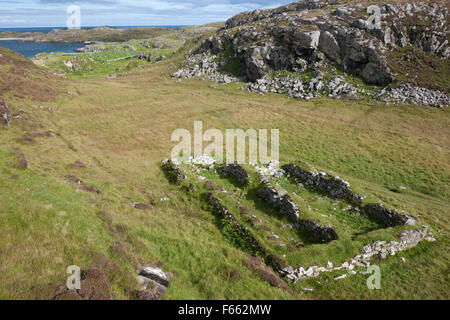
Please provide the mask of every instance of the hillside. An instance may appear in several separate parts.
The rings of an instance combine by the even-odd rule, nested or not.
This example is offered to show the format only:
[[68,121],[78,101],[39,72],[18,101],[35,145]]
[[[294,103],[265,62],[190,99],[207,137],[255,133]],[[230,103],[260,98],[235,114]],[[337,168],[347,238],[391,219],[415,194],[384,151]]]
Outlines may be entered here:
[[[319,94],[313,99],[292,99],[289,95],[266,93],[260,96],[243,88],[247,69],[238,56],[228,50],[209,52],[204,48],[234,28],[251,28],[250,24],[239,25],[239,21],[260,21],[255,12],[233,17],[212,39],[208,29],[200,41],[195,37],[166,59],[124,72],[120,77],[106,79],[103,73],[91,74],[87,68],[63,78],[51,72],[62,72],[60,63],[41,68],[12,51],[0,49],[0,111],[3,120],[7,103],[9,126],[0,121],[0,292],[0,299],[405,299],[448,299],[450,180],[450,108],[426,108],[405,102],[394,106],[371,99],[338,99]],[[203,129],[258,128],[280,129],[280,163],[223,166],[207,158],[197,158],[179,166],[166,160],[174,146],[170,136],[178,127],[193,131],[194,121],[203,121]],[[219,65],[223,57],[238,63],[207,74],[179,79],[172,76],[178,70],[201,70],[186,65],[186,61],[194,63],[197,53]],[[66,290],[67,268],[70,264],[82,267],[85,291]],[[368,264],[380,266],[382,276],[380,290],[367,290]],[[372,90],[357,74],[347,73],[346,80]],[[339,71],[338,65],[327,61],[334,71]],[[294,71],[278,70],[291,77]],[[443,92],[442,82],[433,82]],[[273,14],[270,10],[258,14]]]
[[[414,1],[389,3],[385,2],[361,1],[356,4],[350,1],[329,2],[323,1],[300,1],[279,8],[246,12],[229,19],[217,34],[205,40],[190,58],[190,65],[173,75],[177,77],[203,77],[228,83],[233,78],[223,81],[216,73],[228,73],[249,82],[245,89],[263,94],[270,92],[285,93],[295,98],[308,99],[318,96],[345,97],[352,99],[373,99],[395,103],[408,103],[440,107],[449,105],[449,80],[450,31],[448,27],[448,9],[446,1]],[[367,9],[374,4],[380,5],[380,26],[372,29]]]

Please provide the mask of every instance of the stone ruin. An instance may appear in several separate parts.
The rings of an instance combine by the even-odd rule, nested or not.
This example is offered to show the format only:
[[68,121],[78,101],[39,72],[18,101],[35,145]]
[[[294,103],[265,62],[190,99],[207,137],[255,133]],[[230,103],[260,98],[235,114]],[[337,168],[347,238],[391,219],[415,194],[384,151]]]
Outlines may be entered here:
[[[359,205],[355,210],[387,227],[403,225],[414,225],[415,220],[407,214],[387,209],[381,204],[374,204],[362,205],[364,196],[353,193],[348,182],[336,177],[328,178],[325,173],[314,173],[303,170],[291,164],[279,169],[272,165],[269,171],[254,164],[255,169],[262,177],[261,187],[257,192],[258,197],[292,221],[292,225],[285,225],[298,230],[304,230],[316,243],[328,243],[338,239],[338,234],[331,225],[323,225],[313,220],[300,220],[300,209],[291,198],[286,190],[278,190],[269,183],[273,179],[279,178],[286,174],[290,177],[301,180],[312,187],[328,193],[333,197],[346,200]],[[242,241],[244,250],[249,251],[254,255],[263,257],[264,261],[282,276],[294,283],[300,280],[318,276],[324,272],[344,271],[345,273],[333,279],[338,280],[343,279],[349,275],[367,272],[365,271],[357,271],[357,268],[370,266],[372,257],[382,260],[397,253],[415,247],[421,240],[436,241],[427,226],[412,230],[407,230],[400,233],[399,240],[391,241],[377,241],[363,247],[362,252],[339,266],[335,266],[329,261],[326,266],[311,266],[307,268],[286,266],[282,259],[272,255],[258,239],[247,228],[242,225],[216,195],[213,190],[205,194],[207,202],[217,216],[229,222],[236,237]],[[231,165],[226,171],[231,176],[244,178],[249,176],[242,167]],[[177,174],[185,177],[179,167],[166,160],[165,165],[171,167]],[[258,217],[247,212],[248,215],[259,221],[260,225],[265,225]],[[222,187],[221,191],[235,198],[236,192],[232,194]],[[199,180],[203,180],[198,172],[193,170]],[[277,235],[272,231],[272,238],[279,239]],[[237,207],[242,211],[239,200],[237,200]],[[190,165],[195,168],[194,160]],[[271,229],[266,226],[266,231]],[[217,168],[217,174],[221,171]],[[403,262],[407,261],[402,257]]]
[[273,186],[268,185],[259,190],[258,193],[259,198],[273,207],[279,209],[280,213],[286,216],[294,223],[298,223],[299,218],[300,216],[300,212],[297,206],[293,200],[290,197],[287,192],[283,190],[281,191],[276,190]]
[[162,163],[162,167],[169,179],[172,183],[178,183],[183,181],[187,179],[187,177],[181,170],[179,165],[168,159],[164,159]]
[[305,221],[301,221],[300,225],[305,228],[305,229],[310,236],[311,237],[317,242],[323,242],[327,243],[336,240],[338,240],[338,236],[336,232],[332,226],[330,225],[323,226],[316,222],[311,220],[303,220]]
[[329,194],[335,198],[348,200],[359,208],[362,208],[364,213],[371,219],[387,227],[390,227],[402,225],[415,225],[415,219],[407,214],[385,208],[382,204],[368,204],[363,207],[363,203],[365,196],[353,192],[348,182],[343,180],[338,177],[334,177],[328,178],[326,173],[322,172],[314,172],[301,169],[294,164],[289,164],[282,167],[292,178],[300,180],[306,184]]
[[239,165],[237,164],[228,164],[230,165],[226,165],[222,168],[218,169],[218,172],[223,174],[226,175],[234,177],[239,183],[242,186],[248,186],[250,183],[249,176],[245,169]]
[[407,225],[414,226],[416,222],[414,218],[410,216],[405,213],[401,213],[395,210],[391,210],[386,208],[380,203],[376,204],[371,204],[364,207],[364,211],[368,217],[387,227],[393,227],[401,225]]
[[341,266],[336,267],[329,261],[326,267],[312,266],[308,268],[300,267],[294,269],[291,265],[278,271],[293,283],[303,279],[318,277],[321,273],[344,270],[348,273],[334,279],[336,280],[343,279],[349,274],[356,274],[355,267],[367,267],[371,265],[370,259],[375,256],[382,260],[386,259],[389,255],[393,256],[400,252],[416,247],[421,240],[433,241],[434,237],[427,237],[429,234],[429,229],[426,225],[418,229],[403,231],[399,236],[399,240],[389,242],[383,241],[377,241],[370,245],[364,246],[361,254],[357,254],[349,261],[344,262]]
[[363,201],[365,197],[361,195],[353,193],[350,187],[349,183],[343,180],[338,177],[332,177],[328,178],[326,173],[322,172],[317,172],[307,171],[300,168],[294,164],[289,164],[282,167],[291,177],[300,180],[306,184],[310,186],[314,187],[324,192],[329,193],[333,197],[341,199],[345,199],[358,206],[362,205]]

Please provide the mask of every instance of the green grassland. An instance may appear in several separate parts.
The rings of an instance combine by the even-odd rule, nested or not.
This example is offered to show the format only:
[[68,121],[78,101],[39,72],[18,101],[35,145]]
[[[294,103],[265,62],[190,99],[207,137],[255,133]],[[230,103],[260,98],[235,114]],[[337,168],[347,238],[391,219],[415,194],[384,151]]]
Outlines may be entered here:
[[[13,114],[25,111],[23,118],[14,118],[11,126],[0,130],[0,299],[35,298],[34,286],[54,282],[65,283],[67,266],[74,264],[105,269],[111,281],[114,298],[129,299],[137,285],[134,278],[140,264],[156,264],[174,275],[164,299],[448,299],[450,200],[450,123],[449,110],[404,105],[395,107],[368,101],[335,100],[320,98],[310,101],[301,101],[274,94],[259,96],[237,89],[241,84],[213,85],[209,81],[191,80],[175,81],[170,76],[182,63],[192,43],[163,62],[132,69],[121,77],[109,80],[91,75],[86,71],[58,83],[62,93],[46,102],[30,97],[21,97],[3,91]],[[290,290],[273,286],[250,267],[248,254],[226,236],[200,195],[204,186],[196,181],[197,193],[191,194],[169,182],[161,169],[161,159],[169,157],[172,148],[171,133],[179,127],[192,131],[194,120],[202,120],[204,128],[280,129],[280,158],[281,163],[305,161],[324,171],[330,170],[349,182],[355,190],[398,210],[404,210],[419,217],[418,225],[429,224],[438,242],[422,242],[415,248],[381,262],[382,290],[367,290],[365,276],[359,274],[334,282],[335,272],[289,285]],[[259,203],[252,194],[253,184],[242,198],[242,203],[286,242],[293,238],[309,245],[290,251],[267,239],[268,233],[240,217],[230,198],[223,199],[254,234],[258,235],[271,252],[290,263],[304,265],[343,262],[374,240],[392,240],[403,228],[380,229],[376,224],[342,210],[346,203],[333,204],[335,200],[279,179],[276,183],[303,198],[314,209],[309,211],[301,199],[293,197],[306,217],[335,225],[342,239],[329,244],[310,244],[302,236],[284,227],[287,221]],[[67,175],[74,175],[86,184],[101,190],[100,194],[83,191]],[[130,206],[130,201],[152,204],[152,210],[138,210]],[[207,177],[231,189],[236,189],[232,182],[212,175]],[[16,147],[22,150],[28,163],[28,169],[21,169]],[[81,161],[86,168],[72,166],[76,161]],[[407,186],[407,190],[398,193],[398,186]],[[35,104],[54,110],[32,108]],[[303,291],[303,287],[314,288],[312,292]],[[56,60],[54,70],[61,73]],[[168,196],[171,201],[159,201]]]

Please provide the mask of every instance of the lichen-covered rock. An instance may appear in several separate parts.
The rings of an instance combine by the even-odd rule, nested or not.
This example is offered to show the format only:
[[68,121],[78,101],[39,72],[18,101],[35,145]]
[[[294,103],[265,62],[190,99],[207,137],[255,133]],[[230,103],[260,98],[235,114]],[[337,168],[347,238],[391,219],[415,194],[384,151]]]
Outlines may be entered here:
[[322,242],[327,243],[338,239],[338,236],[336,232],[331,225],[329,225],[323,226],[316,222],[311,220],[306,220],[301,222],[301,224],[309,235],[311,237],[316,241],[318,242]]
[[390,210],[385,207],[380,203],[376,204],[371,204],[364,207],[364,211],[368,217],[387,227],[391,227],[403,225],[408,225],[412,226],[415,225],[416,221],[414,218],[405,213],[401,213],[395,210]]
[[290,197],[286,191],[278,191],[273,187],[269,185],[264,187],[257,192],[259,198],[274,208],[279,209],[280,213],[286,216],[295,223],[297,223],[300,215],[300,212],[297,206]]
[[10,126],[9,125],[11,121],[11,115],[9,110],[8,105],[1,95],[0,96],[0,125],[6,126]]
[[238,181],[241,186],[246,186],[250,184],[249,176],[245,169],[241,166],[237,164],[229,164],[218,170],[219,172],[233,177]]

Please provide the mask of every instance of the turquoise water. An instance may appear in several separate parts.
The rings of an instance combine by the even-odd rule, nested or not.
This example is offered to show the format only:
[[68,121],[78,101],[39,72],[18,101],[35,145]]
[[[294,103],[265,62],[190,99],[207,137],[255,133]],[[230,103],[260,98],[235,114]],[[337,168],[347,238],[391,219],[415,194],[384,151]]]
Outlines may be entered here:
[[24,42],[13,40],[0,40],[0,47],[4,47],[19,53],[26,57],[26,58],[31,59],[35,56],[40,53],[62,52],[69,53],[73,53],[76,49],[84,47],[84,44],[78,43],[65,43],[61,44],[57,43],[41,42]]
[[[14,40],[0,40],[0,47],[4,47],[17,52],[20,53],[27,58],[31,59],[35,56],[40,53],[62,52],[69,53],[73,53],[76,49],[84,47],[84,44],[78,43],[63,43],[65,44],[43,42],[39,43],[29,42],[22,42]],[[0,32],[4,32],[8,31],[13,32],[37,32],[48,33],[52,30],[57,29],[65,29],[67,28],[47,27],[40,27],[38,28],[0,28]],[[115,28],[124,29],[142,27],[154,27],[175,28],[179,28],[184,26],[116,26]]]

